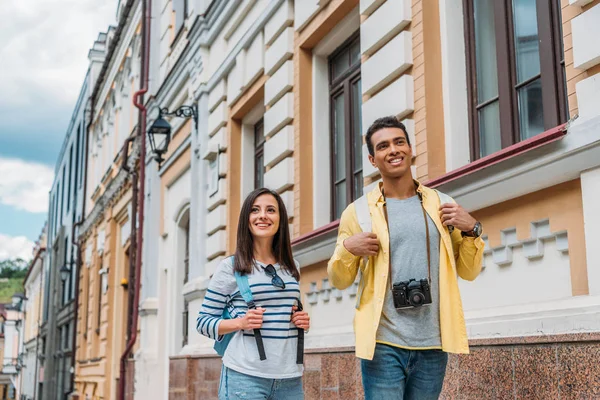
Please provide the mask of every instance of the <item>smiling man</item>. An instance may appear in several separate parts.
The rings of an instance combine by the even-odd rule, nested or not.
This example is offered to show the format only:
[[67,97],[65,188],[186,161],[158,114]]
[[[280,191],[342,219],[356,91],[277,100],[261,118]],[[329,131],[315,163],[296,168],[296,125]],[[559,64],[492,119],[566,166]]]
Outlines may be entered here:
[[464,318],[456,275],[467,280],[474,280],[480,272],[484,247],[481,224],[447,196],[424,186],[414,179],[411,171],[412,151],[405,126],[394,117],[384,117],[375,121],[366,132],[366,140],[370,163],[380,171],[382,181],[372,191],[348,206],[341,216],[335,252],[328,264],[329,279],[336,288],[343,289],[351,286],[360,270],[355,319],[356,354],[361,360],[362,379],[366,399],[437,399],[441,391],[448,357],[446,353],[468,353],[468,343]]

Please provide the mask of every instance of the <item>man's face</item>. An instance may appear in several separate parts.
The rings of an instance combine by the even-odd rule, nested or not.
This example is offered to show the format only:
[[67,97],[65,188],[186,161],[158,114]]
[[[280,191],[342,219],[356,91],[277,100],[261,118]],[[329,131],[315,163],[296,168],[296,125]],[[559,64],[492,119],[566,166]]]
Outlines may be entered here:
[[412,158],[412,150],[407,141],[404,131],[399,128],[383,128],[374,133],[371,137],[374,151],[374,156],[369,155],[369,159],[373,166],[377,168],[383,177],[394,178],[398,178],[404,175],[408,170],[410,173],[410,169]]

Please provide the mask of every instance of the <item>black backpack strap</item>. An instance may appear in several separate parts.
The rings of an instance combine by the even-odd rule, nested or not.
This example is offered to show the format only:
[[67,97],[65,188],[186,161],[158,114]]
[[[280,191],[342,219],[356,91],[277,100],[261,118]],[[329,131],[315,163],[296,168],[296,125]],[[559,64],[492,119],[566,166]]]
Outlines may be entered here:
[[[304,344],[304,329],[298,328],[297,329],[298,333],[297,344],[297,358],[296,363],[299,364],[303,364]],[[303,306],[300,300],[298,300],[298,306],[297,304],[298,310],[296,311],[303,311]]]
[[[260,329],[254,329],[253,331],[259,354],[260,360],[266,360],[266,356],[265,352],[264,345]],[[255,309],[256,307],[253,301],[247,303],[248,307],[248,309]]]

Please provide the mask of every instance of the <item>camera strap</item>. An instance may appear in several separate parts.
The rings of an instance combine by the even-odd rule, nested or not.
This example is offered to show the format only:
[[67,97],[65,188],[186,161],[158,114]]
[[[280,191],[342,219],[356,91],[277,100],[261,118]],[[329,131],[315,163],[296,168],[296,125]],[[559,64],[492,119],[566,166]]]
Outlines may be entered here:
[[[429,230],[426,211],[424,207],[422,194],[417,191],[419,198],[424,220],[425,225],[426,237],[427,259],[428,269],[428,280],[431,285],[431,261],[430,238]],[[388,236],[392,236],[390,234],[387,206],[387,202],[383,188],[381,189],[384,200],[383,208],[387,226],[388,228]],[[390,291],[393,288],[392,277],[391,253],[392,249],[390,247],[390,253],[388,265],[388,275]]]

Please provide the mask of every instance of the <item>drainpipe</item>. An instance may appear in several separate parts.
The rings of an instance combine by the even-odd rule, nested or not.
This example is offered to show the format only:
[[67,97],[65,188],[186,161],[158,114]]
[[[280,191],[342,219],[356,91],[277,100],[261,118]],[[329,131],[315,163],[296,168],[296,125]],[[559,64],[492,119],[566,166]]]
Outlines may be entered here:
[[125,400],[126,376],[126,362],[137,339],[137,327],[139,306],[143,235],[144,217],[145,175],[146,143],[146,122],[147,110],[143,103],[143,96],[148,91],[149,65],[149,37],[151,17],[151,3],[147,0],[142,0],[142,43],[141,56],[142,60],[141,67],[141,86],[140,90],[136,92],[133,98],[134,105],[140,110],[138,126],[138,136],[140,137],[139,178],[138,208],[139,227],[136,232],[131,232],[135,235],[137,232],[137,244],[135,260],[135,273],[133,313],[131,323],[130,337],[125,350],[121,357],[118,400]]

